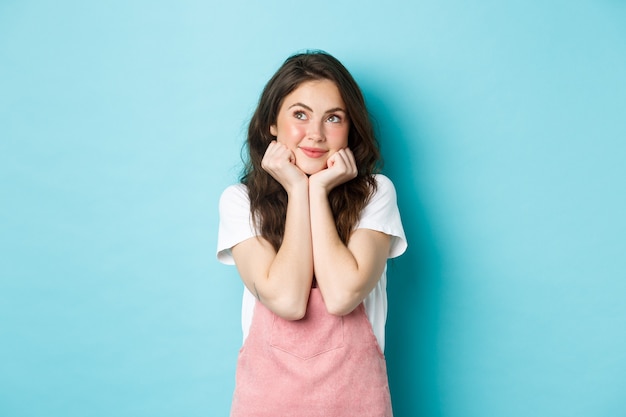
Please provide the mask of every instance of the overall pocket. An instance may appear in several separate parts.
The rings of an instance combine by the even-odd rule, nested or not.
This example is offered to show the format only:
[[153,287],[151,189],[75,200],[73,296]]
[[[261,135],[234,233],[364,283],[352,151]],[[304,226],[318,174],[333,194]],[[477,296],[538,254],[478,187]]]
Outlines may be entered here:
[[291,321],[275,316],[272,327],[270,338],[270,346],[304,360],[309,359],[344,346],[344,340],[343,317],[329,314],[323,305],[308,309],[304,318],[296,321]]

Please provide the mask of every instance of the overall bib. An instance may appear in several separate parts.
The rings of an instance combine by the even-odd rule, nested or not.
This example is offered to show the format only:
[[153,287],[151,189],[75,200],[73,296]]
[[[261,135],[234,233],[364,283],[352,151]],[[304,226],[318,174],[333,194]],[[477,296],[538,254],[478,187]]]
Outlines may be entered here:
[[385,360],[367,317],[362,303],[350,314],[343,316],[335,316],[328,313],[318,288],[312,288],[305,317],[297,322],[281,319],[257,300],[249,334],[239,354],[236,377],[236,384],[230,417],[392,417],[392,412]]

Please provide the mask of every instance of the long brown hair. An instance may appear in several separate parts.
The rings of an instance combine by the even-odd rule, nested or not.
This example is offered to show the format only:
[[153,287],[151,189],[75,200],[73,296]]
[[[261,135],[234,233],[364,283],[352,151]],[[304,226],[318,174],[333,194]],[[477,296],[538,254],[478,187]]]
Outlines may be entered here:
[[249,125],[246,146],[248,154],[240,181],[248,187],[251,214],[260,234],[271,243],[278,252],[284,234],[287,204],[287,195],[282,186],[261,167],[261,161],[270,142],[276,139],[270,133],[270,126],[276,123],[278,114],[284,98],[304,82],[314,80],[329,80],[335,83],[344,101],[350,122],[348,145],[355,157],[358,173],[355,178],[334,188],[328,196],[339,236],[346,245],[353,229],[358,221],[360,213],[377,187],[373,176],[381,161],[379,148],[361,90],[347,69],[334,57],[324,51],[309,51],[289,57],[269,81],[262,92],[258,105]]

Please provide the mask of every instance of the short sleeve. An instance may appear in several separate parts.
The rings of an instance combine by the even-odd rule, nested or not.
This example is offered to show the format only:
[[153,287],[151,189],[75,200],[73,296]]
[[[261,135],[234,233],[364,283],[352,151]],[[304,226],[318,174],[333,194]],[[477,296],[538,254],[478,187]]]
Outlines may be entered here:
[[220,198],[219,205],[219,224],[218,233],[217,256],[218,261],[230,265],[234,265],[234,260],[232,256],[231,248],[237,244],[252,237],[257,236],[252,223],[250,212],[250,205],[246,187],[242,184],[232,185],[225,189]]
[[363,210],[358,224],[356,228],[370,229],[382,232],[392,237],[390,251],[387,258],[393,258],[402,255],[408,246],[399,211],[397,204],[397,198],[395,188],[390,179],[383,175],[379,174],[375,176],[377,183],[377,189],[366,206]]

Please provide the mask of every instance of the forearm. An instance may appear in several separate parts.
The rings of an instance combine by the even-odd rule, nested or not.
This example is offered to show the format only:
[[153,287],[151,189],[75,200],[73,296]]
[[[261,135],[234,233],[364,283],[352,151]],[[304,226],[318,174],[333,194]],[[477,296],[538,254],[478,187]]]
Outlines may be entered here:
[[312,188],[309,193],[310,197],[311,223],[313,249],[314,271],[317,282],[325,301],[327,309],[331,314],[342,315],[351,312],[364,298],[371,291],[377,280],[371,278],[368,274],[367,268],[360,267],[359,262],[350,249],[341,240],[338,234],[326,192],[321,189]]
[[308,187],[301,187],[291,191],[288,196],[288,203],[286,215],[285,230],[281,246],[268,269],[267,276],[263,284],[263,302],[271,305],[278,310],[284,312],[283,316],[294,319],[300,318],[305,315],[313,274],[313,259],[310,220]]

